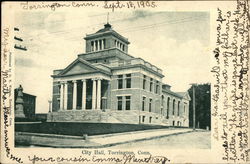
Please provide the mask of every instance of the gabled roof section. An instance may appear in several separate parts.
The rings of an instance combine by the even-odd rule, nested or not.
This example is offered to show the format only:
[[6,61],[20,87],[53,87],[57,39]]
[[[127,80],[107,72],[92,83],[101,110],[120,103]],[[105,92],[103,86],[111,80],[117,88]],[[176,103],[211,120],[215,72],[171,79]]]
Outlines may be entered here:
[[81,59],[82,58],[78,58],[75,60],[69,65],[64,69],[57,75],[53,75],[52,77],[57,77],[73,75],[80,74],[95,73],[99,72],[110,75],[110,71],[107,69],[102,69],[102,67],[97,67],[90,63],[85,60]]
[[[178,97],[182,99],[186,99],[186,100],[190,101],[191,99],[188,93],[189,92],[174,92],[170,90],[170,88],[163,87],[162,90],[162,92],[164,92],[172,95]],[[166,85],[168,86],[169,86],[171,85]],[[163,84],[165,85],[167,84]]]
[[187,100],[190,101],[191,99],[188,93],[189,92],[177,92],[177,95],[178,93],[181,97],[182,95],[182,98]]
[[164,89],[163,87],[162,92],[164,92],[177,97],[182,98],[182,96],[178,94],[177,93],[172,91],[168,89]]

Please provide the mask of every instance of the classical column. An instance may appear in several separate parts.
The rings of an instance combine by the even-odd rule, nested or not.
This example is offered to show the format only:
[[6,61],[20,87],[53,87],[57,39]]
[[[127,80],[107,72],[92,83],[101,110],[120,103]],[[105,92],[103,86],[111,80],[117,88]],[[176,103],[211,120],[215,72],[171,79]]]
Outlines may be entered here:
[[92,94],[92,109],[96,109],[96,79],[92,79],[93,81]]
[[68,94],[68,87],[67,80],[64,85],[64,110],[67,110],[67,106]]
[[101,109],[101,79],[98,79],[97,82],[97,109]]
[[82,82],[82,110],[85,110],[86,108],[86,79],[83,79]]
[[73,80],[73,109],[71,110],[76,110],[77,102],[77,81],[75,80]]
[[96,51],[96,42],[94,41],[93,47],[94,45],[93,50]]
[[64,88],[63,89],[64,86],[62,81],[60,84],[61,85],[60,90],[60,110],[63,110],[63,104],[64,100],[63,102],[63,98],[64,94],[63,96],[64,92],[63,94]]

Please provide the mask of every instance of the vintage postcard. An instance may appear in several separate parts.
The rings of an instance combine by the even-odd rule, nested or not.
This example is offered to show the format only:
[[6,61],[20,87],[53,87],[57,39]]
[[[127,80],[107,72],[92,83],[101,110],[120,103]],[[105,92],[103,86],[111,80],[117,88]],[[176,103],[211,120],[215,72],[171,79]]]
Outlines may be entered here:
[[80,163],[93,164],[98,163],[133,164],[198,163],[249,163],[249,67],[249,0],[221,1],[158,1],[144,0],[142,1],[70,1],[10,2],[6,1],[1,4],[2,11],[1,42],[1,154],[0,162],[5,164],[22,163],[42,164],[55,163]]

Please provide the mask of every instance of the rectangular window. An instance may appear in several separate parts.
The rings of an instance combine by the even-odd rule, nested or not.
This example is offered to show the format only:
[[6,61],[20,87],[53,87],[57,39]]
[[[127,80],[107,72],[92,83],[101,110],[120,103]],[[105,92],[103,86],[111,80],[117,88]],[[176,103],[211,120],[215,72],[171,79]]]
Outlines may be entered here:
[[152,99],[149,99],[149,112],[153,111],[152,110]]
[[126,88],[131,88],[131,74],[127,74],[126,77]]
[[177,116],[181,115],[180,114],[180,101],[178,101]]
[[131,102],[131,96],[126,96],[126,110],[130,110]]
[[122,89],[123,87],[123,75],[118,75],[118,89]]
[[145,111],[145,105],[146,97],[143,97],[142,104],[142,111]]
[[175,115],[175,98],[173,101],[173,108],[172,115]]
[[152,117],[149,117],[149,123],[153,122],[152,121]]
[[151,77],[150,82],[150,92],[152,92],[153,88],[153,79]]
[[146,89],[146,75],[144,75],[143,78],[143,89]]
[[118,104],[117,108],[118,110],[122,110],[122,96],[118,96],[117,99],[117,104]]

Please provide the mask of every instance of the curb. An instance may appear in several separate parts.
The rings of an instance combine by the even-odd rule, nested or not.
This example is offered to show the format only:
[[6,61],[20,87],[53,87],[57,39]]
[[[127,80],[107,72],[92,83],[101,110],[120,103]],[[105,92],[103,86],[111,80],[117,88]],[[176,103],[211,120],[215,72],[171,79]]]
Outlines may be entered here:
[[[69,145],[70,146],[62,145],[54,145],[38,144],[35,143],[35,144],[30,143],[30,145],[42,147],[60,148],[101,148],[110,147],[123,144],[130,143],[134,143],[134,142],[150,140],[160,138],[171,136],[183,134],[189,133],[194,131],[193,130],[189,130],[189,131],[182,132],[178,132],[170,134],[160,135],[159,136],[147,137],[138,139],[134,139],[126,141],[121,142],[117,142],[106,144],[99,144],[98,146],[98,143],[93,142],[92,141],[93,145],[83,146],[85,145],[77,146],[71,146]],[[86,141],[90,143],[88,144],[91,144],[91,139],[88,141]],[[77,138],[70,138],[72,139],[76,139]],[[79,139],[79,138],[77,139],[78,141]]]

